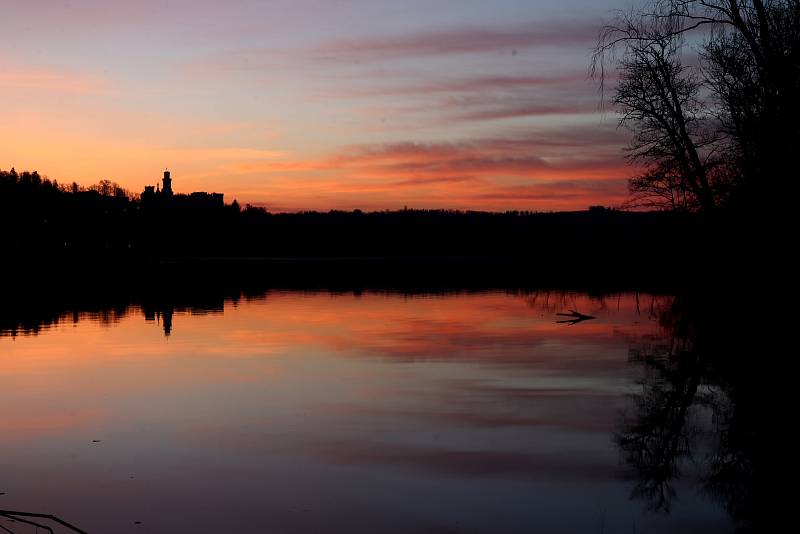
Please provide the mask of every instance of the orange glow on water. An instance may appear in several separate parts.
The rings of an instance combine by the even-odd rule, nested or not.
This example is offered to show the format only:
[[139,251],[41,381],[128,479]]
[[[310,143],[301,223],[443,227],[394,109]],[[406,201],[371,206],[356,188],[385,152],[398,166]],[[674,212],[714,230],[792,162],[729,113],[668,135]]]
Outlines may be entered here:
[[[618,455],[609,449],[609,436],[638,374],[628,361],[629,344],[656,330],[653,317],[630,295],[601,299],[571,293],[414,295],[271,292],[262,298],[227,301],[223,310],[210,313],[182,308],[147,321],[139,307],[117,314],[70,314],[35,335],[0,336],[0,418],[3,422],[4,506],[16,509],[43,509],[92,531],[130,532],[139,520],[157,532],[189,531],[197,525],[263,525],[268,530],[318,530],[331,521],[360,530],[364,520],[363,503],[437,518],[447,512],[462,521],[463,498],[469,498],[474,509],[490,492],[528,497],[556,485],[595,499],[610,493],[624,510],[630,508],[627,483],[618,476]],[[521,520],[563,524],[564,513],[514,508]],[[573,325],[555,323],[567,308],[594,315],[596,319]],[[425,499],[397,498],[397,485],[407,485]],[[455,513],[442,508],[441,501],[457,495],[460,503]],[[315,513],[294,514],[297,503],[309,503]],[[424,510],[433,483],[437,506]],[[265,501],[281,513],[262,514]],[[171,316],[171,335],[165,336],[165,317]],[[473,487],[478,501],[462,492]]]

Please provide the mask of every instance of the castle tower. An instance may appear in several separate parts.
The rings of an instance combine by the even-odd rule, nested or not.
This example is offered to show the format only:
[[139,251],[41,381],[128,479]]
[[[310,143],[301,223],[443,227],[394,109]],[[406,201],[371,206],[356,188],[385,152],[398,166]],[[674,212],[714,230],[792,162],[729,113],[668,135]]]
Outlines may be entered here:
[[173,193],[171,185],[171,181],[170,171],[166,170],[165,169],[163,177],[163,181],[162,194],[170,197]]

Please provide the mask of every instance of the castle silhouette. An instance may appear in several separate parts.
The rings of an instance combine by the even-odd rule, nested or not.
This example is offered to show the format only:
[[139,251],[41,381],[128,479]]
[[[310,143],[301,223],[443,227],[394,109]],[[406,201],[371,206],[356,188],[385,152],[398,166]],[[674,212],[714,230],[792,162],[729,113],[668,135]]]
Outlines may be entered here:
[[160,188],[156,185],[146,185],[141,195],[141,202],[145,205],[159,203],[167,203],[181,205],[219,207],[224,206],[224,194],[215,192],[211,193],[207,192],[193,192],[189,194],[174,194],[172,187],[172,180],[170,170],[165,170],[162,179],[162,184]]

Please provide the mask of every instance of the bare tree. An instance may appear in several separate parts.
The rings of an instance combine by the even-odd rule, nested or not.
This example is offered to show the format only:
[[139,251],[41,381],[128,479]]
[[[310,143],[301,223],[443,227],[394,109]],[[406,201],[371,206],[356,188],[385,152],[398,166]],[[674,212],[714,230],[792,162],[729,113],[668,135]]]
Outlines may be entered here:
[[[730,198],[744,199],[750,205],[792,197],[786,195],[796,147],[800,138],[800,116],[797,96],[800,92],[800,0],[652,0],[639,10],[619,14],[613,22],[602,29],[592,58],[592,74],[598,76],[603,91],[608,67],[617,67],[621,75],[612,101],[622,114],[622,122],[635,132],[631,158],[647,165],[647,173],[631,181],[631,190],[640,200],[655,192],[654,202],[669,196],[677,178],[696,199],[698,208],[706,210]],[[680,61],[688,38],[697,43],[698,62],[689,68]]]
[[89,187],[89,190],[96,191],[103,196],[110,197],[127,198],[131,199],[135,198],[135,195],[117,183],[107,179],[103,179],[96,184]]
[[623,208],[646,208],[664,210],[673,210],[692,211],[698,208],[696,199],[692,192],[688,190],[686,182],[683,178],[680,170],[665,163],[650,168],[641,174],[629,179],[629,190],[631,197],[627,202],[623,204]]
[[647,197],[652,191],[656,198],[672,197],[677,190],[692,196],[691,201],[679,202],[684,206],[695,205],[708,212],[716,206],[709,175],[714,164],[712,148],[717,139],[708,127],[709,119],[706,108],[699,97],[702,83],[695,69],[684,65],[682,61],[683,37],[673,18],[656,18],[629,13],[620,15],[614,23],[603,29],[595,54],[594,68],[602,67],[604,60],[603,54],[617,43],[624,43],[624,51],[617,63],[619,78],[612,101],[621,115],[620,124],[628,127],[635,133],[629,149],[629,159],[645,165],[649,170],[641,177],[630,182],[631,192],[640,197]]
[[736,180],[740,195],[769,206],[792,196],[786,194],[792,183],[796,147],[800,141],[800,109],[797,96],[800,92],[800,1],[795,0],[706,2],[705,16],[721,22],[713,27],[705,43],[702,54],[707,83],[719,104],[718,115],[723,129],[730,139],[728,152],[735,161],[737,171]]

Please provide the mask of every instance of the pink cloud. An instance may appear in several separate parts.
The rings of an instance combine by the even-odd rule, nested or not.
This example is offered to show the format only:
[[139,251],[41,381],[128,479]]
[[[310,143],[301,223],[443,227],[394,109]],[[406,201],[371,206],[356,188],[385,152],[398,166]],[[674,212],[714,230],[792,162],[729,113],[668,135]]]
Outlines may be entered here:
[[512,54],[524,49],[539,47],[564,47],[577,46],[591,43],[595,38],[597,30],[597,23],[593,21],[562,21],[548,24],[534,23],[492,28],[482,27],[465,27],[435,31],[429,31],[398,35],[357,39],[339,40],[321,45],[315,52],[320,59],[332,60],[357,58],[361,60],[398,58],[471,53],[494,53],[502,51]]
[[[419,143],[410,142],[380,143],[350,146],[324,157],[306,161],[283,160],[247,163],[240,172],[263,175],[269,185],[263,194],[281,201],[266,206],[273,210],[348,208],[383,209],[412,203],[416,207],[505,210],[510,209],[557,210],[562,209],[583,209],[592,204],[618,205],[627,198],[626,176],[630,173],[616,144],[617,134],[615,130],[599,126],[595,128],[579,127],[558,129],[508,137],[487,138],[448,143],[439,142]],[[574,147],[582,144],[584,148],[576,154]]]
[[510,76],[496,75],[461,77],[429,75],[420,76],[424,81],[412,84],[406,81],[410,75],[396,76],[390,72],[381,74],[370,71],[362,76],[346,78],[346,86],[335,83],[321,94],[322,98],[354,99],[370,99],[358,109],[367,119],[380,117],[382,121],[391,120],[393,129],[401,122],[416,128],[422,126],[440,127],[444,124],[458,125],[463,122],[477,122],[565,115],[598,115],[601,103],[594,87],[583,72],[571,72],[538,76]]
[[552,149],[553,144],[542,143],[534,136],[527,138],[510,139],[504,138],[488,138],[452,143],[394,143],[363,145],[348,148],[330,158],[330,164],[390,176],[397,176],[406,174],[436,176],[451,175],[460,177],[467,176],[475,177],[506,172],[517,175],[530,176],[546,171],[553,175],[561,176],[578,172],[620,171],[621,155],[617,152],[611,153],[585,151],[578,159],[574,155],[564,156],[561,149]]
[[[531,76],[514,76],[492,75],[468,77],[447,77],[439,79],[427,79],[422,82],[411,84],[401,82],[378,86],[353,88],[347,91],[341,91],[333,95],[348,97],[383,96],[424,95],[448,93],[481,93],[503,91],[529,90],[567,86],[572,87],[585,81],[587,77],[586,72],[582,70],[551,75]],[[383,72],[367,73],[362,78],[372,80],[380,80],[387,77],[387,73]]]
[[516,102],[512,101],[508,102],[499,101],[491,105],[466,110],[452,114],[451,118],[462,121],[482,121],[531,117],[538,117],[550,115],[564,115],[589,114],[596,110],[596,105],[587,102],[559,103],[552,104],[546,103],[542,104],[534,103]]

